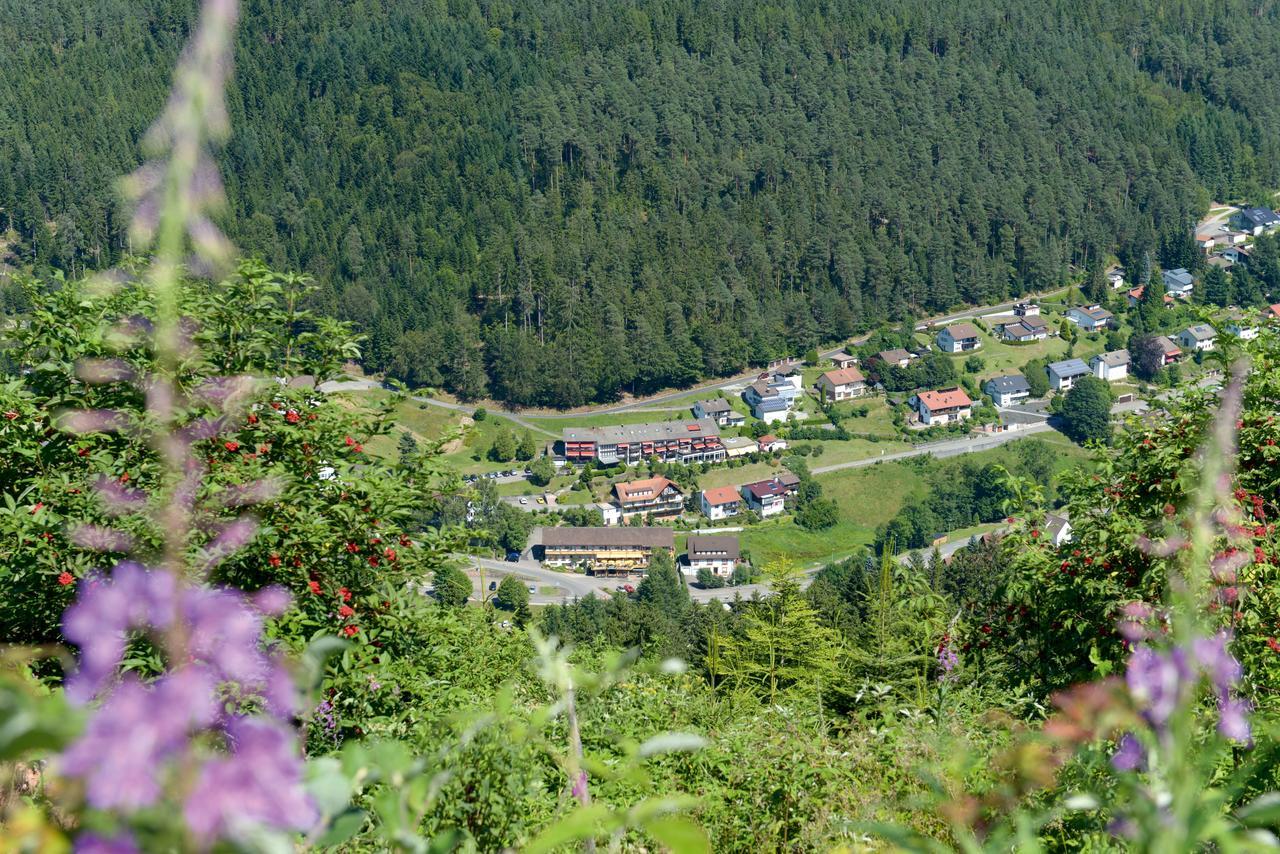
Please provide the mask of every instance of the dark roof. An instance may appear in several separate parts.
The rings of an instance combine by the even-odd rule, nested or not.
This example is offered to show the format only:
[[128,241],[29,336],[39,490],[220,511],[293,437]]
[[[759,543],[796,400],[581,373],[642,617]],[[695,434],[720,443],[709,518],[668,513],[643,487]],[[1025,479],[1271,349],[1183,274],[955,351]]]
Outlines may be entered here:
[[800,477],[792,472],[785,472],[777,475],[775,479],[790,487],[797,487],[800,483]]
[[1201,341],[1213,339],[1217,334],[1216,330],[1212,327],[1206,324],[1197,324],[1187,328],[1185,332],[1197,341]]
[[674,532],[672,528],[656,527],[620,527],[547,527],[542,529],[542,541],[544,546],[633,546],[653,548],[665,547],[674,549]]
[[742,489],[746,490],[752,494],[757,500],[772,496],[784,496],[789,490],[789,486],[776,477],[770,479],[742,485]]
[[697,401],[695,405],[700,407],[705,413],[718,413],[725,412],[731,409],[730,404],[725,400],[720,398]]
[[1029,383],[1023,375],[1019,374],[1000,376],[988,380],[987,386],[995,388],[996,393],[1005,394],[1030,391],[1030,387]]
[[1266,226],[1280,223],[1280,218],[1275,211],[1261,207],[1251,207],[1240,210],[1240,217],[1247,219],[1256,226]]
[[1046,369],[1051,373],[1055,374],[1061,378],[1070,377],[1092,373],[1089,368],[1080,358],[1074,358],[1049,364]]
[[738,536],[723,536],[689,535],[687,542],[687,552],[691,561],[701,556],[712,557],[725,557],[736,560],[740,557],[740,545]]

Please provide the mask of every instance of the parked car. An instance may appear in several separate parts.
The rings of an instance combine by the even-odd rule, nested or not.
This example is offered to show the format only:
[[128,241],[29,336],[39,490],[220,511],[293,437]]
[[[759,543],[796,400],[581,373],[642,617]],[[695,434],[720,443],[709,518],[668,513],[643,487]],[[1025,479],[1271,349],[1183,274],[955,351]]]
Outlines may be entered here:
[[494,591],[498,588],[498,584],[495,580],[495,582],[490,582],[489,587],[488,586],[489,591]]
[[520,552],[515,551],[511,551],[506,554],[506,561],[511,562],[518,562],[520,558]]
[[539,496],[536,500],[537,505],[538,504],[544,504],[546,503],[544,498]]
[[635,589],[632,585],[628,584],[623,586],[626,593],[634,593]]
[[526,467],[523,472],[523,474],[527,476],[532,474],[532,471],[530,467]]
[[521,497],[518,502],[522,505],[528,505],[529,501],[527,497]]
[[539,591],[537,591],[537,587],[534,585],[528,585],[528,590],[531,594],[535,594]]

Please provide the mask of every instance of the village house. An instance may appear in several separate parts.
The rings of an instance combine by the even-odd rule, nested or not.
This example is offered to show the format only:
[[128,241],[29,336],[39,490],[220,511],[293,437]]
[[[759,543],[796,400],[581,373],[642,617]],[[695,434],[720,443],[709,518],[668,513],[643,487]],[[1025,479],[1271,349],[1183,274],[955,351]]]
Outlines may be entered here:
[[857,368],[850,367],[827,371],[820,376],[815,385],[820,398],[825,403],[836,402],[863,396],[867,393],[868,388],[865,377]]
[[1040,316],[1040,305],[1029,301],[1016,303],[1013,308],[1013,312],[1015,316],[1024,318]]
[[1017,342],[1027,342],[1047,339],[1049,335],[1048,323],[1041,317],[1033,316],[1009,322],[1000,326],[1000,334],[1003,340]]
[[922,391],[912,399],[921,423],[927,426],[963,421],[971,417],[973,403],[966,393],[957,386],[933,391]]
[[957,353],[975,350],[981,347],[980,331],[973,323],[961,322],[943,328],[937,335],[936,340],[941,351],[948,353]]
[[841,350],[831,355],[831,359],[836,369],[845,369],[854,367],[858,365],[859,361],[857,357],[851,355],[845,351]]
[[[1139,286],[1129,291],[1127,295],[1127,302],[1129,307],[1132,308],[1139,305],[1145,292],[1145,286]],[[1164,307],[1172,306],[1175,298],[1166,293],[1162,296]]]
[[1054,547],[1059,547],[1072,539],[1072,529],[1068,518],[1064,512],[1058,513],[1051,512],[1046,515],[1043,527],[1046,541]]
[[1110,382],[1118,381],[1127,377],[1130,363],[1130,352],[1126,349],[1119,350],[1096,355],[1090,360],[1089,364],[1095,375],[1100,379]]
[[708,418],[715,421],[721,427],[745,425],[746,417],[732,408],[731,404],[722,398],[696,401],[692,408],[693,415],[697,419],[704,419]]
[[1154,339],[1161,351],[1162,365],[1167,366],[1176,362],[1180,359],[1183,354],[1181,349],[1175,341],[1167,336],[1159,336]]
[[700,497],[701,512],[709,519],[714,521],[738,515],[742,509],[742,497],[733,486],[725,486],[703,490]]
[[565,567],[580,566],[594,574],[621,575],[644,572],[648,567],[654,553],[660,549],[674,556],[674,531],[668,527],[636,527],[622,526],[613,528],[573,527],[546,527],[542,528],[543,565]]
[[1007,407],[1029,398],[1031,391],[1030,384],[1023,375],[1018,374],[999,376],[989,379],[985,384],[983,389],[997,407]]
[[793,493],[793,489],[779,478],[775,477],[769,479],[742,485],[740,490],[748,508],[754,511],[764,518],[782,513],[785,509],[785,500],[788,495]]
[[1264,319],[1271,321],[1280,320],[1280,303],[1267,306],[1267,307],[1263,312]]
[[758,444],[756,440],[749,437],[740,437],[729,437],[722,439],[722,443],[725,449],[727,458],[732,459],[749,455],[758,451]]
[[762,453],[771,453],[780,452],[787,449],[788,445],[786,441],[770,434],[767,434],[760,437],[757,441],[758,450]]
[[590,428],[566,428],[562,433],[562,439],[556,443],[556,453],[569,464],[630,465],[656,457],[661,461],[698,462],[717,462],[726,458],[726,451],[720,440],[718,426],[711,418],[695,421],[675,421]]
[[1248,207],[1239,210],[1230,216],[1230,222],[1233,228],[1257,236],[1280,227],[1280,216],[1273,210],[1262,207]]
[[623,518],[621,509],[618,505],[608,502],[598,502],[594,505],[601,513],[603,524],[607,526],[612,526],[620,524]]
[[681,564],[682,571],[689,576],[696,576],[700,570],[706,569],[715,575],[724,578],[731,578],[740,558],[740,545],[738,536],[724,535],[690,535],[687,540],[685,557]]
[[1046,369],[1051,388],[1057,391],[1064,392],[1070,390],[1079,379],[1092,373],[1089,367],[1079,357],[1049,364]]
[[1239,312],[1233,312],[1224,328],[1227,333],[1245,341],[1256,339],[1260,333],[1258,325]]
[[788,384],[797,394],[803,390],[803,366],[799,363],[793,363],[781,367],[772,372],[771,382],[779,384]]
[[906,368],[916,356],[905,349],[897,348],[877,353],[876,358],[883,363],[893,365],[900,368]]
[[656,518],[682,514],[684,507],[684,495],[678,486],[667,478],[659,476],[645,479],[614,484],[614,489],[617,505],[621,508],[622,518],[629,519],[638,515],[651,515]]
[[751,409],[754,417],[767,423],[772,423],[786,419],[792,408],[799,392],[789,377],[782,379],[759,379],[747,386],[742,395],[743,399]]
[[1068,320],[1074,323],[1086,332],[1095,332],[1107,329],[1115,323],[1114,314],[1098,305],[1072,307],[1067,311],[1066,316]]
[[1247,264],[1251,259],[1251,251],[1249,247],[1245,246],[1232,246],[1223,250],[1219,255],[1234,264]]
[[1125,288],[1126,284],[1125,276],[1126,274],[1124,267],[1115,266],[1107,270],[1105,275],[1112,290],[1121,290]]
[[1194,351],[1207,352],[1215,349],[1217,331],[1207,324],[1196,324],[1189,327],[1178,334],[1177,341],[1180,347],[1185,351]]
[[1171,270],[1162,271],[1162,278],[1165,288],[1166,294],[1181,299],[1190,299],[1194,288],[1194,281],[1191,273],[1184,268],[1178,268]]

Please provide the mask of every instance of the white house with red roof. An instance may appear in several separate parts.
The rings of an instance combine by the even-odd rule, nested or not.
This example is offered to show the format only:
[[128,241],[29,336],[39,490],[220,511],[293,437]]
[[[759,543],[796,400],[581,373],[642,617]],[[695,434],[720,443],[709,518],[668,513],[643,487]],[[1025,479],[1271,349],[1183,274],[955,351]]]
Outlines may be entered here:
[[926,426],[962,421],[971,417],[973,402],[960,387],[953,387],[932,391],[922,391],[911,400],[921,421]]
[[737,515],[742,511],[743,503],[743,498],[734,486],[725,486],[703,490],[700,497],[701,510],[708,519],[717,520]]

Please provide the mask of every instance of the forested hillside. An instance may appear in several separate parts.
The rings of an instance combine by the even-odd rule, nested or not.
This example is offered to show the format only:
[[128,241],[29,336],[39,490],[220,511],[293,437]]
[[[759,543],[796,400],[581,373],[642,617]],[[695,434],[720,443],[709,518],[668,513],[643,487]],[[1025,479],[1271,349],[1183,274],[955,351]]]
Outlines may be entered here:
[[[519,404],[571,405],[684,382],[841,337],[873,323],[1053,286],[1075,267],[1096,270],[1111,251],[1132,263],[1146,251],[1172,266],[1193,252],[1186,229],[1212,198],[1261,198],[1280,181],[1280,10],[1261,0],[1208,4],[1110,0],[753,2],[534,0],[471,2],[260,0],[245,4],[230,104],[236,135],[221,157],[230,203],[225,229],[241,249],[317,278],[319,308],[346,316],[371,335],[368,366],[472,397],[488,394]],[[138,163],[140,134],[162,105],[171,68],[194,9],[189,0],[0,0],[0,229],[11,265],[76,270],[113,264],[130,247],[112,183]]]

